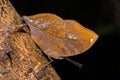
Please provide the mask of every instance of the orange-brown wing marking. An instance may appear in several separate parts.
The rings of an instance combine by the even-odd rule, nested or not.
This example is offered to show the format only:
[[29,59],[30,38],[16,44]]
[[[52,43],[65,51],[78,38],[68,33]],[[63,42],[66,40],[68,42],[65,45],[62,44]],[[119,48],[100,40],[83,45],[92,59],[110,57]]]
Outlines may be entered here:
[[94,32],[84,27],[77,22],[72,20],[65,20],[66,26],[66,34],[65,38],[60,38],[53,36],[52,35],[45,32],[44,32],[38,28],[33,26],[30,26],[32,25],[28,23],[28,24],[30,27],[31,31],[31,35],[33,39],[38,45],[45,53],[46,54],[51,57],[58,59],[59,59],[63,57],[73,56],[79,54],[80,54],[87,50],[94,44],[98,37],[98,35]]
[[83,53],[84,52],[90,48],[96,41],[98,39],[98,35],[96,33],[89,29],[84,27],[76,21],[74,20],[65,20],[66,26],[66,39],[67,41],[66,42],[69,47],[71,46],[70,50],[71,48],[72,50],[72,46],[74,51],[75,49],[75,53],[70,53],[69,56],[71,56]]
[[35,27],[37,27],[41,30],[56,37],[63,38],[65,37],[65,30],[66,28],[64,20],[58,16],[54,14],[48,13],[41,13],[43,14],[38,14],[31,16],[24,16],[23,18],[27,19],[30,23],[32,25]]

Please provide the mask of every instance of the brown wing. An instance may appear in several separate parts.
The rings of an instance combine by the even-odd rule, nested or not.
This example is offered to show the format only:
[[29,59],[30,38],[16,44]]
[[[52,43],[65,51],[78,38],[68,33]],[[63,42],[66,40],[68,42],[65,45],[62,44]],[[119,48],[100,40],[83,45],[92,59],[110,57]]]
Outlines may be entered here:
[[47,33],[44,32],[38,28],[31,26],[32,25],[28,23],[28,24],[30,27],[31,31],[31,35],[33,39],[38,45],[45,53],[46,54],[51,57],[58,59],[65,57],[72,56],[83,53],[83,52],[87,50],[94,44],[98,37],[98,35],[92,31],[84,27],[75,21],[71,20],[65,20],[66,26],[67,24],[66,29],[66,34],[65,38],[62,38],[62,39],[51,35]]
[[73,54],[77,55],[75,54],[80,54],[86,51],[95,43],[98,38],[98,35],[94,32],[91,30],[87,28],[86,28],[77,22],[78,21],[72,20],[65,20],[66,26],[66,39],[67,41],[66,44],[68,41],[68,45],[75,48],[70,48],[72,49],[76,52],[74,53],[68,54],[71,56],[75,55]]
[[66,28],[64,20],[58,16],[54,14],[48,13],[41,13],[43,14],[38,14],[31,16],[24,16],[23,18],[30,22],[30,24],[34,26],[35,27],[37,27],[41,30],[56,37],[63,38],[65,37],[65,28]]

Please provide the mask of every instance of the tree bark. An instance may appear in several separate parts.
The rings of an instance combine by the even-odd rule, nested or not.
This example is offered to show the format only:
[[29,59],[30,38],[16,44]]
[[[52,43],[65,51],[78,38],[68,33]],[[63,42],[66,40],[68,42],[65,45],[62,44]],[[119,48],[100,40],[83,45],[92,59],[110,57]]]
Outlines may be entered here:
[[30,32],[26,25],[24,25],[24,24],[21,17],[16,11],[12,5],[9,1],[10,0],[0,0],[0,80],[60,80],[60,78],[57,74],[56,72],[50,64],[48,65],[46,65],[48,62],[46,58],[45,58],[40,50],[35,44],[33,40],[31,39]]

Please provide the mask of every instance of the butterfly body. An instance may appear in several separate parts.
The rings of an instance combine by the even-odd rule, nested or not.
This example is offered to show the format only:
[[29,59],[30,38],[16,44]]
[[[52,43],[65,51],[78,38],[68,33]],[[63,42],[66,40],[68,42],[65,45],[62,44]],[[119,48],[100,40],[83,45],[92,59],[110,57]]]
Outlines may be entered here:
[[[31,35],[32,38],[35,42],[42,50],[45,54],[51,57],[56,59],[60,59],[66,57],[77,55],[82,53],[89,49],[96,41],[98,39],[98,35],[94,32],[91,30],[84,27],[77,22],[78,21],[72,20],[64,20],[58,16],[53,14],[47,13],[43,13],[45,14],[39,14],[32,16],[24,16],[23,19],[28,25],[30,27]],[[48,18],[45,18],[46,17]]]

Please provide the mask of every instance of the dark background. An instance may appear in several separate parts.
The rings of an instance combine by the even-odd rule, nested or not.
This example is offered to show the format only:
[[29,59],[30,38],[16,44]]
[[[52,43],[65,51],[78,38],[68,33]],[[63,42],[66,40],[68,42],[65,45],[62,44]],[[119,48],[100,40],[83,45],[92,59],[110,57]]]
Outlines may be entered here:
[[53,13],[65,19],[72,19],[76,20],[83,25],[88,28],[94,31],[99,35],[99,39],[98,40],[89,50],[82,54],[75,56],[69,58],[84,65],[83,68],[79,68],[71,63],[65,60],[54,60],[52,64],[62,80],[110,80],[120,80],[120,56],[119,57],[120,51],[119,52],[120,48],[120,0],[10,0],[18,12],[21,16],[26,15],[32,15],[40,13]]

